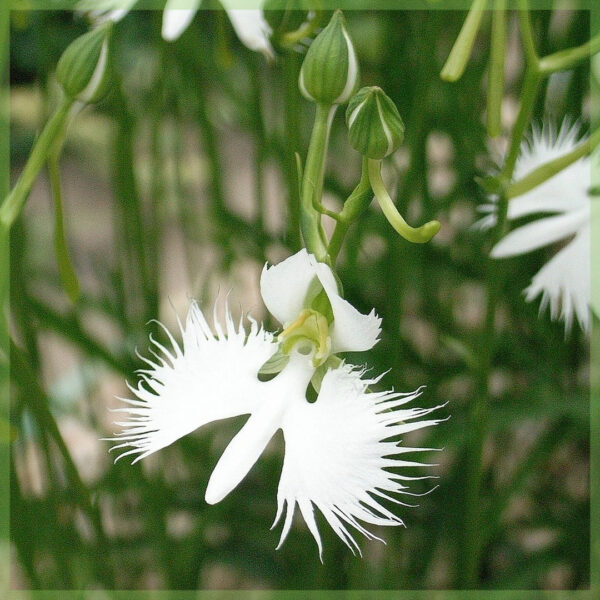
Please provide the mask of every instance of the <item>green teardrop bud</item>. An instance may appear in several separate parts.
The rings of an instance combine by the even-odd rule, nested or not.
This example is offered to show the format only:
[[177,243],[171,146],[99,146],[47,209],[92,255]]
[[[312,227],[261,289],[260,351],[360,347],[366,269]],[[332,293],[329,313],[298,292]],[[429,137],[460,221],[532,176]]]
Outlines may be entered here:
[[72,42],[63,53],[57,65],[56,76],[59,83],[68,97],[87,103],[94,103],[101,99],[108,93],[110,84],[110,40],[112,28],[112,22],[108,21],[99,27],[81,36]]
[[359,85],[359,67],[355,51],[351,40],[346,30],[344,17],[340,10],[336,10],[329,23],[315,39],[309,48],[301,68],[299,79],[299,89],[307,99],[326,105],[341,104],[347,102]]
[[381,159],[395,151],[403,141],[404,135],[404,124],[394,103],[379,87],[363,87],[350,101],[346,113],[346,120],[349,131],[349,139],[352,146],[363,156],[373,159]]

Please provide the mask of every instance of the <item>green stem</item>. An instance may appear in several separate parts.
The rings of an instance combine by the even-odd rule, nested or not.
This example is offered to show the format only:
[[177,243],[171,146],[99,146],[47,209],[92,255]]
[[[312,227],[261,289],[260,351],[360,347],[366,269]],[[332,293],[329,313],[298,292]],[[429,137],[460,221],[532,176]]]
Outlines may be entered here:
[[328,246],[328,251],[332,265],[334,266],[342,245],[344,238],[349,227],[368,207],[371,203],[373,194],[372,192],[368,174],[368,159],[363,156],[361,178],[359,183],[345,202],[342,211],[339,213],[335,228]]
[[541,72],[546,75],[559,71],[567,70],[572,68],[579,62],[586,59],[600,51],[600,35],[599,33],[583,45],[554,53],[543,58],[539,62],[539,67]]
[[468,14],[447,60],[440,74],[441,78],[446,81],[451,82],[457,81],[462,75],[466,67],[481,21],[488,0],[474,0]]
[[287,150],[283,157],[286,182],[288,207],[287,214],[288,223],[287,230],[287,242],[289,249],[296,253],[301,247],[299,211],[299,195],[298,191],[300,183],[298,177],[294,152],[298,151],[300,143],[298,116],[300,112],[299,101],[299,95],[297,83],[300,67],[299,55],[295,52],[286,52],[283,58],[284,80],[285,85],[284,100],[285,137]]
[[520,108],[518,116],[512,131],[509,148],[503,169],[500,177],[506,185],[511,181],[514,169],[519,153],[522,140],[526,129],[528,125],[531,113],[538,91],[541,77],[536,67],[529,67],[526,73],[524,81]]
[[65,97],[53,115],[46,124],[35,144],[25,166],[16,184],[4,201],[0,209],[0,228],[9,230],[20,213],[28,197],[34,182],[37,176],[47,160],[49,153],[57,139],[61,137],[66,124],[69,111],[74,101]]
[[528,0],[519,0],[519,7],[518,14],[520,30],[527,63],[529,69],[539,69],[539,60],[535,45],[532,25],[529,11]]
[[60,277],[62,285],[70,300],[74,303],[78,300],[80,293],[79,283],[70,258],[68,248],[65,237],[63,208],[61,184],[57,153],[52,153],[48,158],[47,165],[52,197],[55,209],[54,246]]
[[321,231],[320,215],[314,207],[315,202],[320,203],[322,192],[325,164],[331,124],[337,105],[332,106],[317,104],[315,119],[308,150],[303,176],[300,204],[300,224],[302,233],[307,250],[313,254],[320,262],[328,262],[329,258],[326,246]]
[[492,137],[499,135],[501,131],[501,113],[504,88],[504,75],[506,40],[506,0],[494,0],[494,9],[492,21],[491,53],[488,80],[487,111],[487,126],[488,134]]
[[511,199],[521,195],[536,187],[581,158],[589,154],[600,142],[600,128],[595,131],[582,143],[566,154],[544,164],[537,168],[522,179],[512,184],[507,188],[506,193],[507,198]]
[[11,361],[11,375],[22,389],[24,399],[41,427],[46,430],[55,443],[64,462],[66,475],[69,480],[77,502],[88,515],[97,538],[98,546],[98,554],[103,580],[107,585],[111,585],[114,581],[107,559],[108,555],[108,541],[104,531],[100,514],[80,476],[49,407],[48,400],[26,360],[22,352],[11,339],[10,343]]
[[419,227],[415,228],[409,225],[398,211],[395,206],[385,187],[380,171],[381,165],[381,160],[368,159],[368,173],[371,186],[385,216],[392,226],[402,237],[411,242],[416,243],[426,243],[440,230],[440,223],[437,221],[430,221]]

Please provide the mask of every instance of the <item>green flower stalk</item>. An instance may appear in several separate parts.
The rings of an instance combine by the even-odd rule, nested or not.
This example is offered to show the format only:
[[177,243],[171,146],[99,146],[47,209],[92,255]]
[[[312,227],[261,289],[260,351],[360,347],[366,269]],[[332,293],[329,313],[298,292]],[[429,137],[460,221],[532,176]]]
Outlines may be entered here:
[[333,15],[330,22],[314,41],[308,51],[301,68],[299,78],[299,88],[304,96],[317,104],[314,124],[302,178],[300,208],[300,225],[306,248],[322,262],[330,262],[325,236],[320,223],[320,211],[325,163],[331,125],[337,105],[348,101],[358,85],[359,79],[359,69],[355,51],[351,40],[346,30],[343,14],[338,9]]
[[404,139],[404,124],[393,101],[378,87],[364,87],[349,102],[346,117],[351,145],[367,160],[367,174],[372,189],[386,217],[394,229],[406,240],[415,243],[426,243],[441,229],[438,221],[429,222],[418,228],[411,227],[399,213],[387,191],[381,175],[381,160],[395,151]]

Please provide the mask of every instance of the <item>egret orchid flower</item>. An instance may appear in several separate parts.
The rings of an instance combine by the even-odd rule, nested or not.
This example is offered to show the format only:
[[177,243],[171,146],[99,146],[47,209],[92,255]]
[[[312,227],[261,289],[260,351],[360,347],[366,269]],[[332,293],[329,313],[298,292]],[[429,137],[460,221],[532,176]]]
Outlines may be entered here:
[[[224,328],[214,317],[214,335],[198,305],[192,302],[185,325],[179,323],[183,342],[180,346],[167,330],[171,349],[151,340],[159,351],[141,372],[138,387],[129,387],[135,398],[123,399],[127,406],[116,410],[126,414],[127,420],[116,423],[124,429],[109,440],[118,442],[117,449],[125,449],[121,456],[136,455],[135,463],[205,424],[224,418],[247,414],[249,418],[224,451],[210,477],[204,498],[212,505],[227,496],[247,474],[278,429],[283,430],[285,453],[277,497],[277,512],[273,528],[286,512],[278,549],[289,534],[296,503],[322,554],[322,545],[313,510],[316,505],[332,528],[353,552],[361,550],[348,529],[348,524],[370,539],[379,539],[360,523],[389,526],[403,525],[403,521],[384,505],[388,501],[403,505],[399,497],[409,493],[406,482],[418,478],[389,470],[423,465],[401,458],[406,453],[427,450],[399,446],[399,435],[437,424],[440,419],[423,419],[437,408],[405,407],[422,393],[420,389],[408,394],[371,390],[381,377],[365,377],[365,369],[337,361],[331,367],[327,361],[333,352],[369,350],[377,341],[381,322],[374,312],[362,314],[340,296],[332,270],[303,250],[274,267],[265,266],[261,279],[261,292],[267,308],[283,324],[283,332],[276,337],[249,317],[249,329],[242,320],[236,325],[227,309]],[[276,376],[266,382],[259,379],[260,368],[281,349],[289,358]],[[325,370],[316,401],[309,404],[305,393],[318,368]]]
[[[560,250],[540,269],[524,292],[528,302],[542,294],[540,313],[549,305],[552,319],[561,318],[565,324],[565,330],[569,331],[575,317],[586,334],[590,328],[590,302],[591,294],[590,271],[590,224],[591,220],[590,179],[591,162],[589,156],[580,159],[531,190],[510,200],[507,215],[509,222],[538,214],[535,219],[514,229],[499,241],[491,250],[492,258],[504,258],[523,254],[560,241],[566,242]],[[565,121],[558,132],[551,126],[533,129],[531,138],[523,142],[515,168],[514,179],[518,181],[542,165],[571,151],[578,144],[579,126]],[[476,227],[486,229],[496,225],[497,202],[493,201],[481,206],[479,210],[488,214],[476,223]]]
[[[224,0],[220,3],[225,9],[236,33],[241,42],[250,49],[262,53],[270,59],[274,56],[273,50],[269,41],[271,30],[260,9],[240,9],[230,8],[231,2]],[[201,0],[167,0],[163,11],[162,36],[166,41],[176,41],[190,24],[199,8]],[[79,10],[87,10],[98,21],[111,20],[118,22],[128,14],[138,0],[83,0],[78,4]]]

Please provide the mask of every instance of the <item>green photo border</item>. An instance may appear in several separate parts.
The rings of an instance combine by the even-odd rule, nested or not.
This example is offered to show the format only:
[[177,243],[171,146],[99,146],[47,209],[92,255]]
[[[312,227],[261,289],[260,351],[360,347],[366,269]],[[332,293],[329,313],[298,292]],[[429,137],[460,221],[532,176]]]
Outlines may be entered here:
[[[104,600],[108,599],[127,600],[220,600],[233,597],[249,600],[342,600],[542,600],[600,600],[600,327],[596,322],[591,335],[590,438],[591,552],[590,589],[577,591],[432,591],[190,591],[108,591],[104,590],[44,591],[10,590],[9,491],[9,452],[10,444],[8,374],[6,367],[7,330],[6,325],[8,313],[7,299],[9,264],[8,242],[0,239],[0,301],[3,313],[0,319],[0,421],[0,598],[8,600]],[[0,0],[0,197],[4,198],[9,190],[9,19],[11,9],[71,9],[73,0]],[[320,0],[324,8],[341,8],[346,10],[377,9],[404,10],[437,10],[468,9],[472,0]],[[591,243],[591,275],[592,295],[596,306],[600,306],[600,201],[592,202],[592,213],[596,224]],[[580,0],[578,6],[591,12],[592,31],[600,31],[600,0]],[[139,9],[162,9],[165,0],[140,0],[135,6]],[[260,4],[259,0],[228,0],[228,4],[241,8],[255,8]],[[600,114],[600,89],[591,89],[592,115]],[[531,9],[553,9],[554,0],[530,0]],[[596,168],[592,175],[592,184],[600,187],[600,168]],[[189,6],[192,0],[180,0],[181,9]],[[592,127],[597,127],[600,123],[592,123]]]

